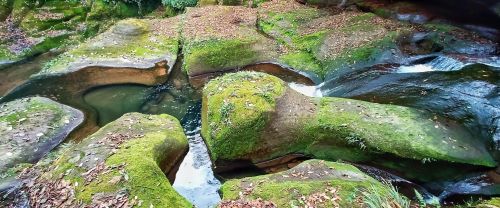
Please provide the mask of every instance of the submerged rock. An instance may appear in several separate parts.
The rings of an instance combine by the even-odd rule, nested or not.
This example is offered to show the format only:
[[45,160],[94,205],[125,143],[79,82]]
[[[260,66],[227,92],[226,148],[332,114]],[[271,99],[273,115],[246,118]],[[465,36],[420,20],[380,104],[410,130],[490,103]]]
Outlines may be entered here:
[[262,200],[277,207],[292,207],[306,204],[311,207],[364,207],[367,200],[363,197],[370,193],[376,194],[384,200],[391,201],[397,203],[391,194],[391,189],[385,185],[365,174],[352,165],[341,163],[318,160],[308,160],[289,170],[282,172],[266,175],[229,180],[224,183],[222,188],[223,202],[221,202],[222,207],[235,207],[230,205],[241,203],[250,203],[253,201]]
[[174,173],[175,167],[180,161],[187,150],[188,146],[186,137],[178,120],[168,115],[145,115],[137,113],[130,113],[105,126],[97,132],[65,151],[52,163],[47,166],[34,167],[23,176],[25,180],[21,190],[29,200],[30,206],[62,206],[66,207],[103,205],[112,206],[124,205],[129,206],[139,205],[151,207],[192,207],[189,203],[172,188],[167,176]]
[[[440,161],[495,167],[496,163],[487,151],[484,144],[458,123],[421,110],[392,105],[385,105],[341,98],[310,98],[291,90],[278,78],[261,73],[240,72],[226,75],[208,83],[203,92],[202,134],[216,163],[226,161],[245,160],[257,163],[292,153],[302,153],[315,158],[335,160],[340,159],[359,162],[367,162],[379,160],[403,160],[401,158],[425,162]],[[386,163],[381,165],[395,168],[392,164]]]
[[[5,103],[0,104],[0,152],[3,152],[0,156],[0,175],[7,173],[9,168],[13,168],[22,163],[34,163],[36,162],[64,140],[68,134],[83,122],[83,113],[75,109],[55,102],[47,98],[38,97],[20,99]],[[1,182],[7,177],[0,177]]]

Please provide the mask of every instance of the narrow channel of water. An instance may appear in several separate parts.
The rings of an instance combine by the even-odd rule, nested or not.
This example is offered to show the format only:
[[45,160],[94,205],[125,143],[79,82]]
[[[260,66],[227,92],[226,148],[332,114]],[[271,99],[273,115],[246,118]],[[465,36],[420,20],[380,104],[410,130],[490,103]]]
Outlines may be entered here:
[[212,168],[212,163],[206,146],[201,136],[201,102],[195,106],[190,107],[187,114],[182,121],[182,123],[189,141],[189,151],[180,166],[173,186],[179,193],[190,201],[196,208],[203,208],[214,207],[219,203],[221,199],[217,191],[221,188],[221,183],[214,175]]

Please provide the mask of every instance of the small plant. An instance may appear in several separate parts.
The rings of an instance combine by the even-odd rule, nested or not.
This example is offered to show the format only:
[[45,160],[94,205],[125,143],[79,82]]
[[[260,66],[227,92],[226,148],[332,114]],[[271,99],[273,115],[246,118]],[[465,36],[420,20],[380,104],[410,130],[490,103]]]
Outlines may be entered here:
[[381,193],[379,189],[373,185],[366,191],[361,192],[361,196],[362,202],[365,207],[372,208],[410,208],[410,200],[404,196],[398,193],[397,188],[393,186],[393,185],[389,183],[384,183],[389,189],[389,193],[385,194]]
[[225,100],[220,110],[221,116],[221,121],[229,123],[229,117],[230,113],[234,110],[235,106],[233,103],[227,102]]
[[362,139],[358,136],[352,133],[347,137],[346,138],[346,139],[348,143],[349,144],[354,145],[352,144],[359,146],[361,150],[362,150],[366,149],[366,145],[364,144]]

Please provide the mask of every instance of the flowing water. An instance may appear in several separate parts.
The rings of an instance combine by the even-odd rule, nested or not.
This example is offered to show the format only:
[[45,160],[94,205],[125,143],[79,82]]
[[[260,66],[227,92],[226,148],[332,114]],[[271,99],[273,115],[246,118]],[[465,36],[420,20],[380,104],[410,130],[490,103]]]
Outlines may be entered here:
[[187,115],[182,122],[189,141],[189,151],[182,162],[176,175],[176,179],[172,186],[182,195],[186,198],[194,205],[199,208],[214,207],[221,199],[218,193],[221,185],[220,181],[215,177],[212,169],[212,165],[208,151],[208,150],[201,136],[201,104],[199,104],[190,108]]

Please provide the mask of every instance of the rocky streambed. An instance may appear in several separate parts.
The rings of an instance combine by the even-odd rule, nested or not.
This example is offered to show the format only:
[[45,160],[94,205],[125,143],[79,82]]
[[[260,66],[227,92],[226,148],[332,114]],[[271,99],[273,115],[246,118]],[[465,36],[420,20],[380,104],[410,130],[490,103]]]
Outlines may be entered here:
[[[0,41],[0,151],[0,206],[15,207],[375,207],[500,206],[498,202],[500,178],[498,168],[500,131],[499,108],[499,48],[494,29],[466,25],[454,24],[420,3],[383,1],[346,1],[342,8],[337,7],[338,2],[315,2],[288,0],[232,4],[203,2],[172,17],[159,17],[154,3],[129,7],[134,11],[151,12],[140,19],[124,19],[134,13],[107,14],[113,21],[104,24],[98,20],[100,6],[130,4],[93,1],[89,6],[74,2],[64,5],[49,1],[26,6],[21,14],[7,2],[8,15],[1,14],[0,36],[7,38]],[[66,25],[63,37],[72,37],[70,41],[56,41],[61,24]],[[51,47],[55,49],[40,56]]]

